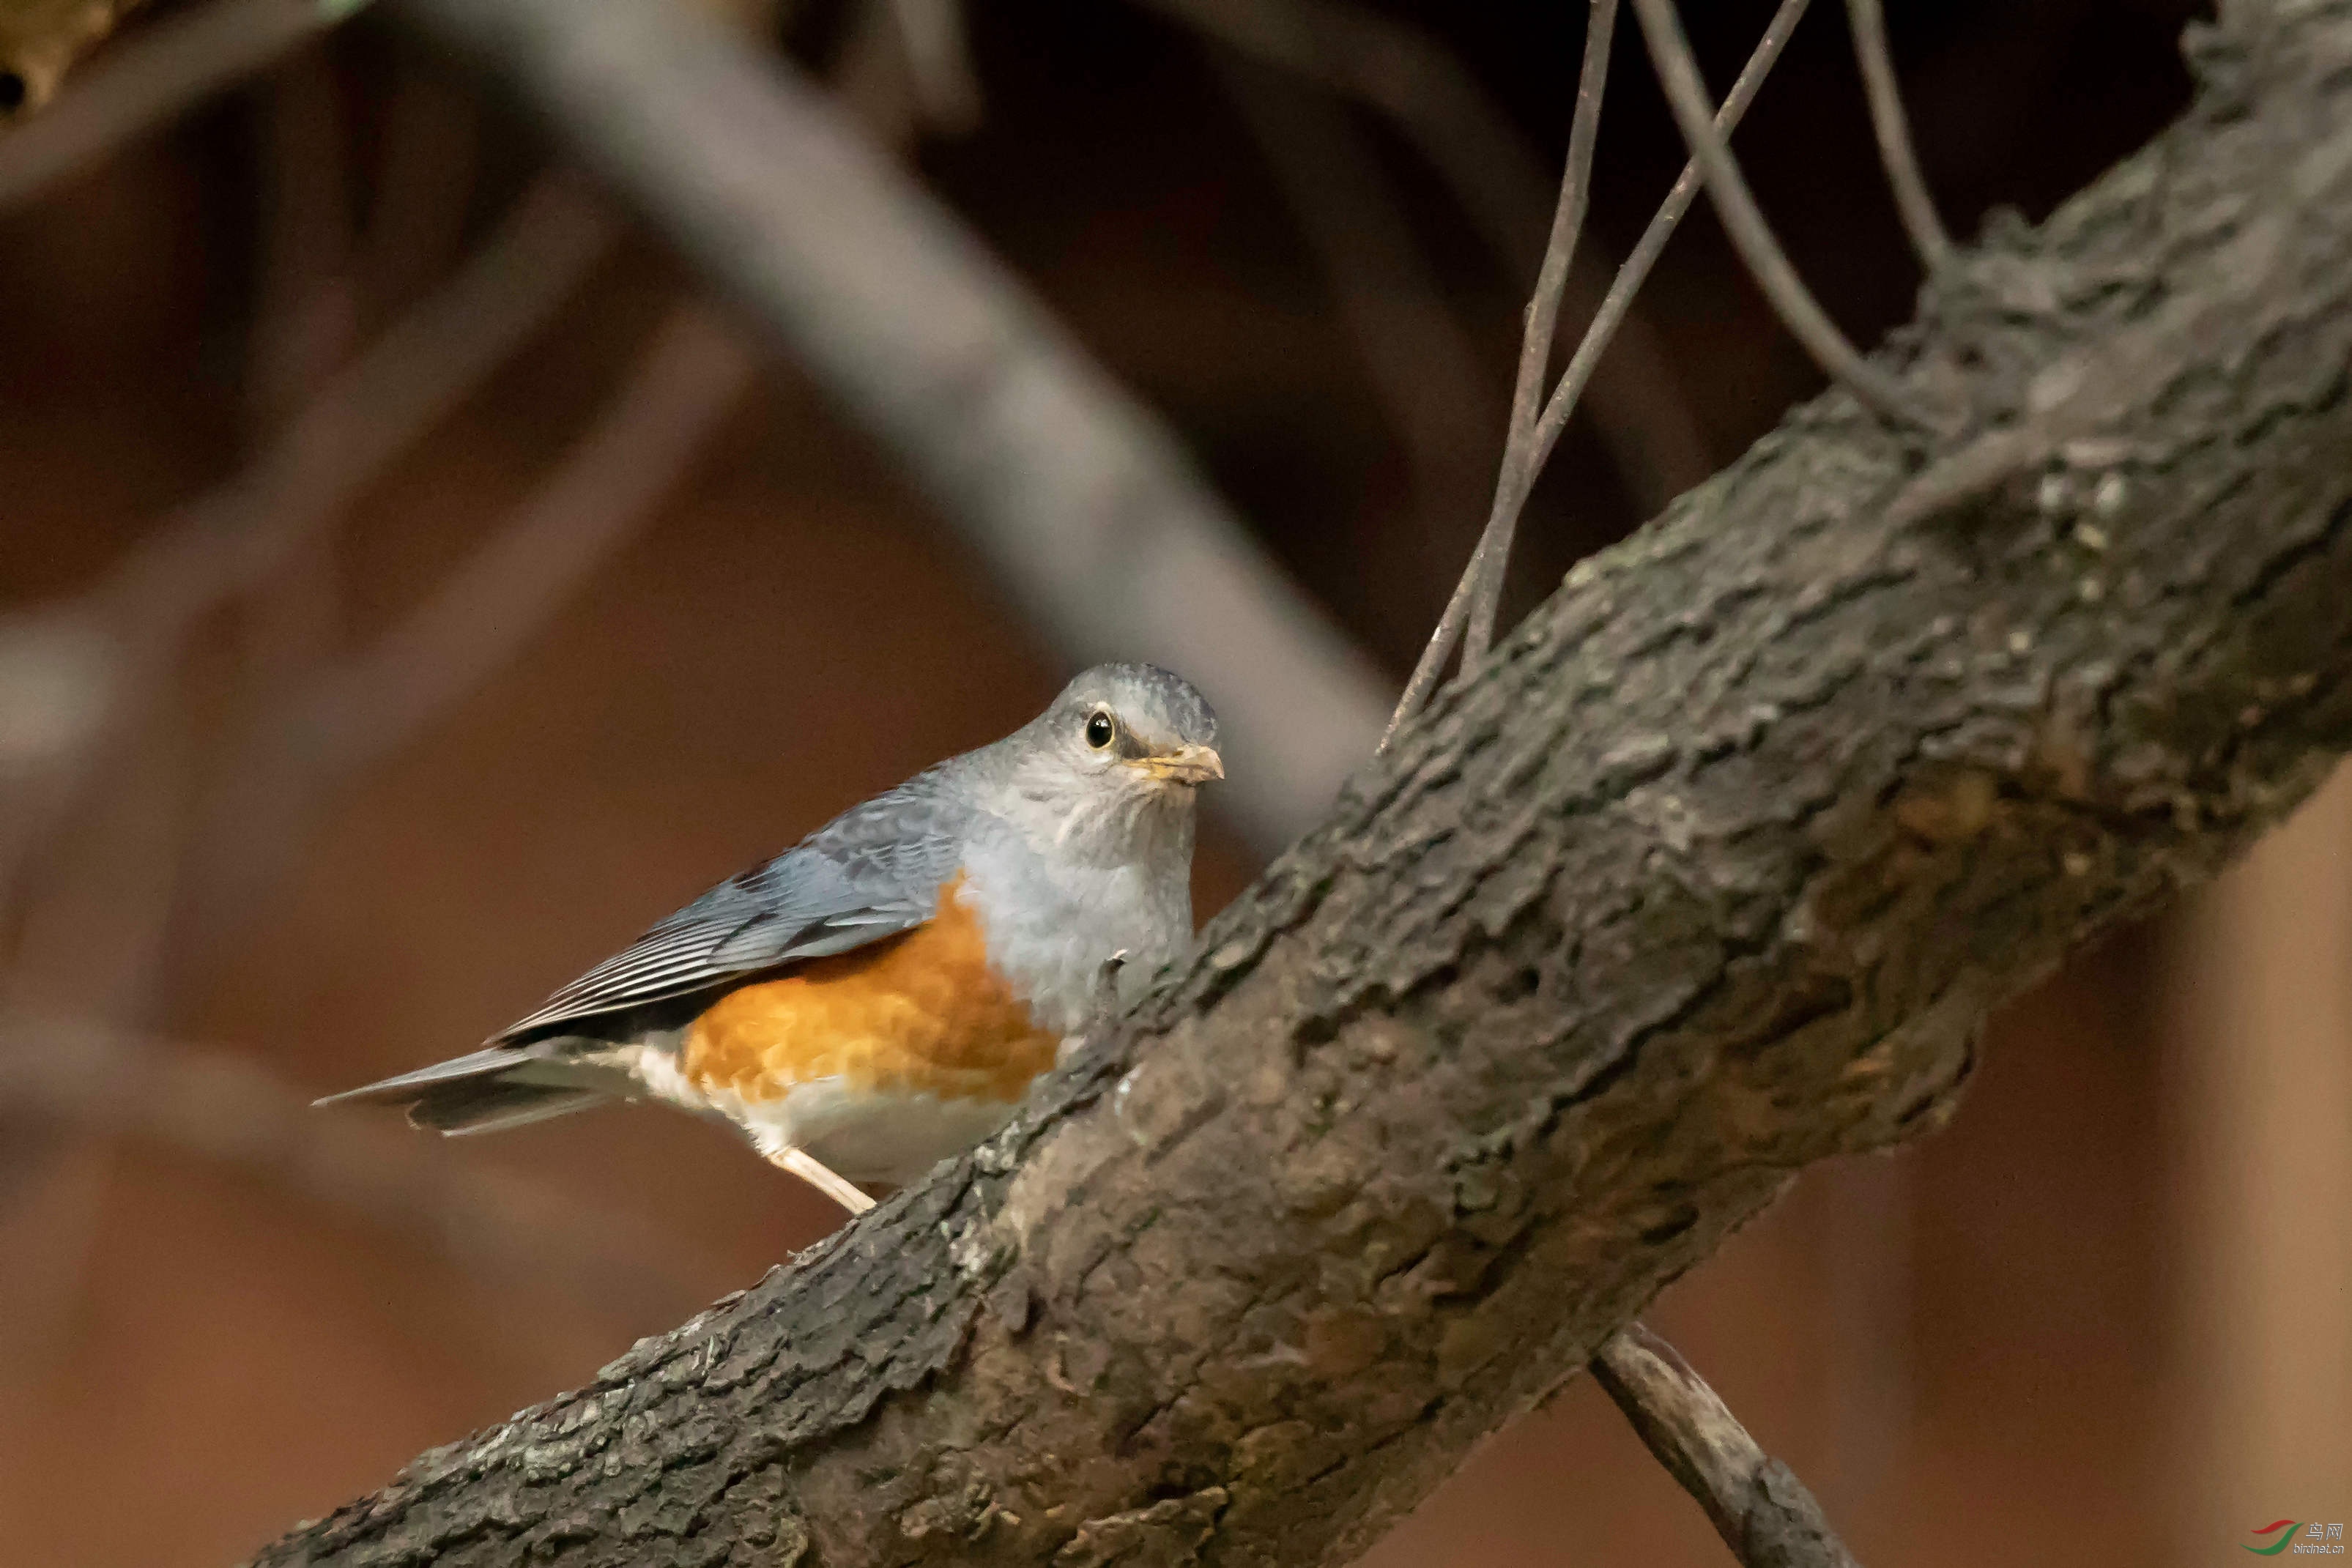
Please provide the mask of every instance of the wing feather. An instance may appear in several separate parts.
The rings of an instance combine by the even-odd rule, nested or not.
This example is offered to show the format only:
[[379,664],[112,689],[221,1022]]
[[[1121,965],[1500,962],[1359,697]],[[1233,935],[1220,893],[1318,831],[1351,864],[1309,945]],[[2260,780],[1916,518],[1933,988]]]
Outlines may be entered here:
[[493,1037],[494,1043],[517,1041],[586,1019],[687,995],[752,973],[853,950],[924,923],[935,911],[940,889],[958,870],[970,814],[954,797],[942,768],[932,770],[838,817],[790,851],[718,886],[647,930],[635,942],[555,992],[541,1007]]

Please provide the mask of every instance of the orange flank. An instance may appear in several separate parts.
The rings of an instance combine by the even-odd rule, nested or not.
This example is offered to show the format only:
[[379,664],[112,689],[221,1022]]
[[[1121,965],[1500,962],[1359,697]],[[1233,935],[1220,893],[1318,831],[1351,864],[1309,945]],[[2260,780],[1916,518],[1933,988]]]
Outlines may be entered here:
[[1055,1061],[1060,1040],[1033,1026],[1026,1007],[987,963],[983,933],[975,915],[957,894],[961,875],[942,887],[937,915],[923,925],[849,953],[810,961],[779,978],[749,984],[726,994],[697,1019],[684,1040],[680,1061],[686,1078],[703,1092],[730,1092],[751,1104],[780,1098],[796,1085],[835,1076],[859,1090],[928,1093],[944,1098],[1014,1103]]

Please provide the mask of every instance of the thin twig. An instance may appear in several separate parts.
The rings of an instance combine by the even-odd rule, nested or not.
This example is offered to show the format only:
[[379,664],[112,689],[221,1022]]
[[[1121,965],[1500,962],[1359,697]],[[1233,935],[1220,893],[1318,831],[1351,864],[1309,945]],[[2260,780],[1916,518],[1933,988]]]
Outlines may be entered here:
[[1729,237],[1783,324],[1826,374],[1874,412],[1891,421],[1929,430],[1946,429],[1952,421],[1923,402],[1913,391],[1864,358],[1831,320],[1790,263],[1757,204],[1727,142],[1713,125],[1713,110],[1672,0],[1633,0],[1658,78]]
[[324,792],[405,745],[512,659],[645,521],[751,380],[754,363],[728,326],[698,303],[675,309],[603,414],[525,502],[434,594],[364,653],[321,674],[256,727],[241,758],[226,769],[190,853],[177,950],[183,963],[195,963],[215,951],[293,857]]
[[1811,1493],[1784,1464],[1764,1453],[1711,1388],[1666,1342],[1637,1322],[1611,1337],[1592,1361],[1591,1370],[1651,1451],[1702,1507],[1743,1568],[1857,1568],[1855,1561],[1832,1529]]
[[1383,731],[1377,749],[1384,751],[1400,726],[1424,705],[1466,628],[1465,664],[1483,654],[1495,619],[1490,597],[1497,595],[1518,511],[1538,469],[1531,460],[1533,437],[1542,406],[1543,380],[1563,288],[1588,204],[1589,182],[1615,14],[1615,0],[1594,0],[1591,5],[1570,142],[1549,237],[1527,312],[1506,445],[1487,523]]
[[[1515,287],[1541,261],[1556,187],[1518,131],[1444,42],[1405,20],[1329,0],[1139,0],[1245,57],[1293,72],[1365,105],[1382,116],[1442,178]],[[1659,506],[1711,470],[1707,448],[1663,342],[1646,322],[1636,317],[1624,324],[1617,351],[1592,388],[1592,422],[1627,487],[1644,506]],[[1561,320],[1580,323],[1596,310],[1612,270],[1589,246],[1571,260]]]
[[299,42],[334,25],[357,6],[316,0],[217,0],[148,24],[72,85],[43,113],[0,137],[0,211],[5,211],[200,99],[266,66]]
[[1537,476],[1532,443],[1544,402],[1544,382],[1559,318],[1561,297],[1589,208],[1591,169],[1613,36],[1617,0],[1590,0],[1587,32],[1561,185],[1545,256],[1527,313],[1507,441],[1488,524],[1491,541],[1482,541],[1478,575],[1473,592],[1463,651],[1464,664],[1482,658],[1490,643],[1517,518]]
[[1869,105],[1875,139],[1903,225],[1926,270],[1932,275],[1943,269],[1952,258],[1954,246],[1936,208],[1918,163],[1889,47],[1881,0],[1847,0],[1849,25]]
[[[1553,392],[1538,426],[1534,460],[1538,471],[1549,456],[1585,389],[1629,315],[1636,296],[1704,183],[1703,172],[1695,158],[1687,162],[1636,245],[1622,263],[1604,298]],[[1744,116],[1808,7],[1810,0],[1782,0],[1714,120],[1719,135],[1727,139]]]
[[[1518,495],[1520,506],[1541,471],[1617,331],[1629,317],[1634,298],[1702,184],[1702,176],[1696,160],[1688,162],[1633,251],[1625,258],[1545,407],[1528,455],[1528,488]],[[1508,515],[1497,509],[1482,537],[1381,740],[1383,751],[1401,725],[1423,706],[1465,627],[1468,604],[1491,555],[1486,549],[1499,518]],[[1717,125],[1727,138],[1755,98],[1804,12],[1810,0],[1782,0],[1718,112]]]

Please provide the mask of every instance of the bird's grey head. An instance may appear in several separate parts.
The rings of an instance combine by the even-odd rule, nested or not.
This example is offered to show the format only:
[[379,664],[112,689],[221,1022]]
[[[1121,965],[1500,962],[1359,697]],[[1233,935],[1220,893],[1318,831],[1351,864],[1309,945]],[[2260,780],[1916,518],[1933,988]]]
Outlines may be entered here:
[[1223,777],[1213,713],[1195,687],[1169,671],[1147,664],[1118,664],[1096,666],[1074,678],[1042,715],[995,747],[1009,798],[1002,807],[1034,831],[1047,832],[1063,850],[1089,859],[1134,860],[1177,847],[1189,853],[1197,786]]

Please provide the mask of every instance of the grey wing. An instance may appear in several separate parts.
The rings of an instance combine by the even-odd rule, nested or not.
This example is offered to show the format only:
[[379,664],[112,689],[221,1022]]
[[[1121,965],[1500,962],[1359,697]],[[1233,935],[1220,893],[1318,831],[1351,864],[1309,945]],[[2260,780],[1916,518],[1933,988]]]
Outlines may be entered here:
[[920,925],[935,913],[940,887],[960,867],[968,815],[941,788],[937,768],[839,817],[792,850],[716,887],[649,929],[633,944],[556,992],[540,1009],[492,1037],[495,1043],[544,1035],[572,1023],[699,991],[753,972],[855,949]]

